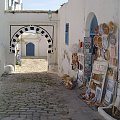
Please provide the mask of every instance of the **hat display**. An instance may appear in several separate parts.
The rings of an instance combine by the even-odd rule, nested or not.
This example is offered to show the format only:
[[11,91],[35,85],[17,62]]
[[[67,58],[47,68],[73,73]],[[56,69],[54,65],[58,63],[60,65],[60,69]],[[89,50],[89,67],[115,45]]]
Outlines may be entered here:
[[108,36],[109,32],[109,28],[107,24],[105,23],[103,23],[102,27],[104,34],[107,34]]
[[109,23],[109,32],[111,33],[115,33],[116,31],[116,26],[111,20]]

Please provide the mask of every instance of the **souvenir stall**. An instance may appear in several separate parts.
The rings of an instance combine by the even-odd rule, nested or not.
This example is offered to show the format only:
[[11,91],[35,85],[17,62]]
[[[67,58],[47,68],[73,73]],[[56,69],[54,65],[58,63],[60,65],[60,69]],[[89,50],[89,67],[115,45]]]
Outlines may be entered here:
[[[93,53],[94,51],[93,58],[93,62],[92,71],[90,79],[86,92],[82,94],[82,97],[88,105],[96,107],[96,108],[100,106],[105,106],[111,104],[113,101],[115,89],[117,81],[117,62],[118,58],[117,53],[117,43],[118,45],[117,36],[117,29],[115,24],[112,21],[108,23],[109,24],[103,23],[101,24],[95,28],[95,35],[93,39]],[[90,51],[91,50],[87,47],[85,47],[85,50],[88,49],[86,53],[88,54]],[[89,62],[91,62],[90,60],[88,63],[88,67],[89,66]],[[85,45],[88,46],[88,43]],[[89,70],[90,68],[89,69],[85,71],[85,72]],[[86,40],[87,41],[88,37]],[[86,63],[86,65],[85,68],[87,65]],[[89,56],[88,57],[89,59]]]
[[66,56],[68,60],[71,64],[71,69],[73,78],[72,76],[71,78],[68,74],[64,74],[62,77],[63,83],[67,89],[71,89],[70,90],[74,88],[76,85],[81,86],[82,86],[84,82],[83,79],[84,62],[83,47],[83,42],[79,40],[79,41],[78,45],[77,43],[70,45],[70,48],[69,49],[71,53],[71,57],[72,59],[69,58],[69,56],[66,51],[64,51],[64,55]]
[[84,61],[83,46],[83,42],[79,40],[79,41],[78,45],[77,43],[75,47],[75,45],[72,45],[72,59],[71,63],[72,71],[75,72],[75,76],[74,76],[77,81],[79,87],[83,85],[85,82],[84,80],[83,82],[83,78],[84,66]]

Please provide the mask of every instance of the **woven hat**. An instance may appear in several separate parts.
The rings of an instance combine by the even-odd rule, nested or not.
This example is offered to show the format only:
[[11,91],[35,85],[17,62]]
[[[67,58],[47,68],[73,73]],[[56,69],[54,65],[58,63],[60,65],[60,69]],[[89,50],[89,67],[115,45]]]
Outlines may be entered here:
[[107,34],[108,36],[109,32],[109,28],[107,24],[105,23],[104,22],[102,26],[104,34]]
[[109,29],[110,33],[115,33],[116,31],[116,26],[111,20],[109,23]]

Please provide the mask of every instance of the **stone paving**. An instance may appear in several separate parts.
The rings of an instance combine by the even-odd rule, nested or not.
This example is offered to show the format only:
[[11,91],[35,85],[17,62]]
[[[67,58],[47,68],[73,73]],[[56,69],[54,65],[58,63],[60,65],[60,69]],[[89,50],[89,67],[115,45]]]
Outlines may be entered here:
[[[79,99],[78,98],[75,91],[73,90],[67,90],[62,84],[61,79],[57,76],[59,75],[51,73],[45,72],[34,72],[30,73],[24,72],[26,73],[19,73],[17,72],[10,75],[4,75],[1,77],[0,84],[0,120],[103,120],[103,118],[96,112],[92,110],[83,102]],[[26,67],[28,69],[29,69],[29,65],[28,68]]]

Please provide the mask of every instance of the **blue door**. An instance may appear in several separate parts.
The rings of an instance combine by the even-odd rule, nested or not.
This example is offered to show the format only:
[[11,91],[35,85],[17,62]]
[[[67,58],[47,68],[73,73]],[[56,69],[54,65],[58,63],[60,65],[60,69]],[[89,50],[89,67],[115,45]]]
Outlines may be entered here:
[[26,46],[26,56],[34,56],[34,49],[35,47],[33,43],[28,43]]

